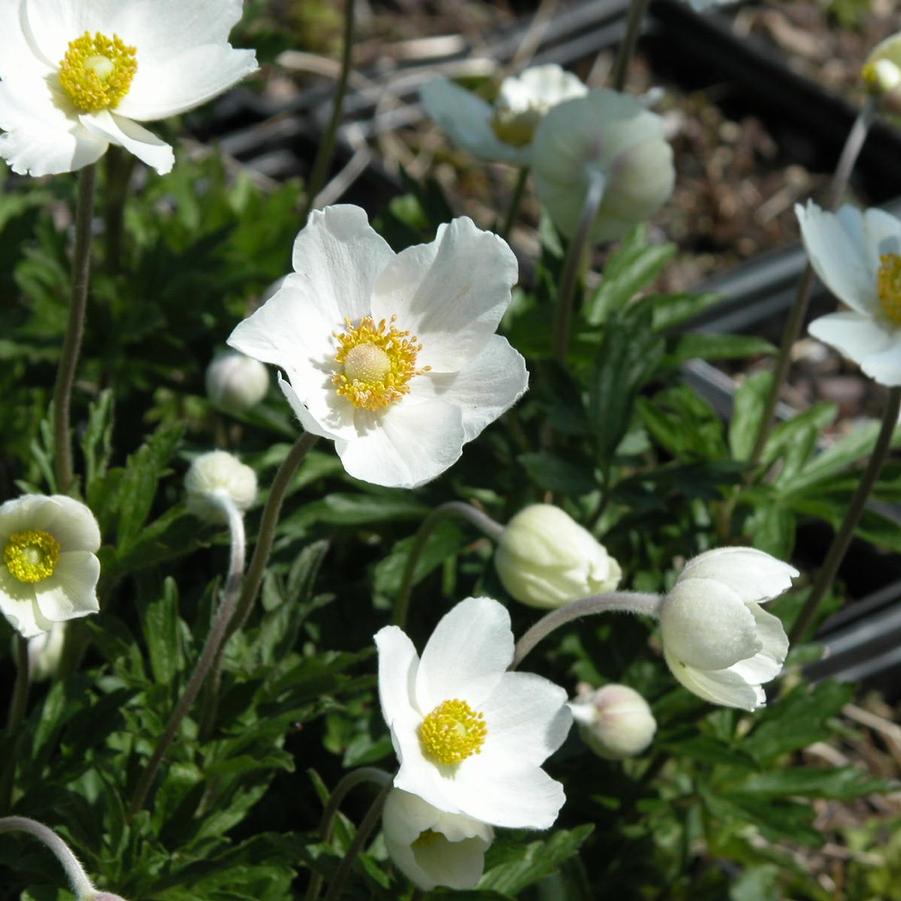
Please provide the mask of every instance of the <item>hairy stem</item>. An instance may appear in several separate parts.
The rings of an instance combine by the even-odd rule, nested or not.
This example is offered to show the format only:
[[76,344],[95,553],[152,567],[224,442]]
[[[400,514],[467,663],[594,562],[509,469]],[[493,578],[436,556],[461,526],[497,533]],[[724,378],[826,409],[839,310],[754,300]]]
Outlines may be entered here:
[[54,442],[55,446],[55,470],[58,492],[65,493],[69,492],[74,479],[73,458],[70,434],[71,397],[83,338],[90,274],[91,228],[93,219],[96,178],[96,165],[90,165],[81,170],[79,177],[75,230],[75,243],[69,317],[58,366],[53,397]]
[[231,543],[230,560],[224,595],[194,671],[166,726],[165,730],[136,786],[129,809],[129,815],[133,816],[144,807],[147,796],[166,753],[176,736],[185,717],[191,709],[222,646],[240,594],[245,561],[245,534],[243,518],[230,497],[224,491],[214,495],[228,521]]
[[516,644],[511,670],[517,669],[523,659],[543,640],[559,628],[583,617],[609,612],[622,612],[657,617],[663,597],[656,594],[632,592],[611,592],[605,594],[590,596],[567,604],[548,613],[528,630]]
[[830,589],[846,553],[863,512],[868,498],[891,449],[892,440],[901,408],[901,388],[895,387],[890,390],[885,408],[880,432],[872,453],[840,526],[831,544],[806,601],[790,632],[790,641],[795,642],[803,638],[820,605]]
[[613,90],[620,91],[624,89],[629,65],[635,51],[643,22],[650,0],[632,0],[629,10],[625,36],[619,47],[612,74]]
[[508,210],[501,229],[499,233],[500,237],[507,239],[511,233],[517,218],[528,180],[530,170],[528,166],[523,166],[519,170]]
[[394,624],[403,628],[407,619],[416,567],[432,533],[442,520],[454,517],[466,520],[495,541],[499,540],[504,530],[503,526],[469,503],[458,501],[452,501],[440,505],[430,512],[421,524],[406,562],[399,591],[395,602],[392,619]]

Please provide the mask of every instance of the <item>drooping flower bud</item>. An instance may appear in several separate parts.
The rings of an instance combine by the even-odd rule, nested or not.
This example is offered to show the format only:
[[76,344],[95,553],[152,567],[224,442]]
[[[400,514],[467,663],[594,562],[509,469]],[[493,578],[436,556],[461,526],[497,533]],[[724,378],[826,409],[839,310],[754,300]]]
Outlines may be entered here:
[[570,100],[551,109],[538,127],[533,144],[532,163],[538,195],[557,228],[569,238],[575,236],[591,182],[602,181],[603,195],[590,234],[594,241],[612,240],[623,236],[633,227],[654,215],[672,194],[675,176],[671,148],[664,135],[663,118],[649,111],[634,97],[608,90],[594,90],[583,97]]
[[552,609],[579,598],[615,590],[622,574],[618,563],[594,537],[560,508],[552,505],[538,504],[524,508],[510,520],[499,542],[495,557],[495,567],[504,587],[516,600],[533,607]]
[[394,788],[388,796],[383,812],[383,831],[386,847],[393,862],[414,884],[427,892],[440,885],[459,890],[474,888],[482,876],[485,852],[493,841],[494,832],[491,826],[468,816],[441,811],[416,795]]
[[648,747],[656,731],[656,722],[649,706],[641,694],[628,686],[617,684],[609,684],[596,690],[583,683],[578,688],[577,698],[569,705],[582,739],[599,756],[609,759],[618,760],[640,754]]
[[187,494],[187,504],[190,511],[200,518],[212,523],[225,523],[228,517],[221,503],[222,496],[227,497],[242,514],[253,504],[257,494],[257,480],[255,472],[232,455],[224,451],[213,451],[201,455],[194,460],[185,476],[185,487]]
[[708,551],[690,560],[661,604],[660,623],[665,658],[675,677],[688,689],[711,703],[753,711],[765,703],[766,697],[761,685],[779,675],[788,651],[788,640],[781,621],[760,606],[790,588],[792,579],[800,575],[796,569],[761,551],[752,548],[730,547]]
[[861,71],[862,78],[868,90],[873,94],[882,98],[883,103],[893,112],[901,112],[901,31],[879,43],[870,53]]
[[65,644],[66,622],[54,622],[48,631],[35,636],[28,640],[29,671],[31,680],[35,682],[44,681],[53,677],[58,670],[61,660]]
[[206,388],[208,396],[214,404],[227,410],[244,411],[251,409],[264,399],[268,391],[270,381],[268,370],[264,364],[237,351],[229,351],[216,357],[209,366],[206,373]]

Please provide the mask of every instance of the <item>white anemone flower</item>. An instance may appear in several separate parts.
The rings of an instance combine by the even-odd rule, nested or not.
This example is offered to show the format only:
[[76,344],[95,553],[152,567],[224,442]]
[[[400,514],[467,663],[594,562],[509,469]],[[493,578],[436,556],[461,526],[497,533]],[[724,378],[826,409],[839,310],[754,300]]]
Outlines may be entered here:
[[762,609],[761,605],[786,591],[799,574],[797,570],[766,553],[752,548],[730,547],[706,552],[689,561],[660,606],[661,633],[665,658],[675,677],[688,689],[711,703],[752,711],[765,704],[766,697],[761,685],[773,679],[780,673],[788,651],[788,640],[780,619]]
[[538,675],[507,671],[513,659],[514,645],[508,610],[490,598],[469,598],[456,605],[436,626],[420,659],[409,637],[397,626],[384,627],[375,637],[379,655],[379,691],[381,706],[400,765],[393,784],[447,813],[460,814],[501,827],[547,829],[553,824],[565,799],[562,786],[541,769],[542,762],[562,744],[571,726],[572,718],[564,690]]
[[540,121],[549,110],[565,100],[584,95],[588,89],[578,78],[554,63],[530,67],[517,76],[509,76],[502,81],[495,104],[491,105],[471,92],[446,79],[437,79],[424,85],[420,91],[421,100],[428,115],[459,145],[477,158],[525,166],[529,165],[532,138]]
[[369,225],[365,211],[355,206],[341,205],[314,212],[295,242],[293,260],[296,273],[288,276],[276,294],[232,332],[227,343],[246,355],[281,368],[287,375],[278,382],[305,430],[333,441],[348,474],[378,485],[412,488],[436,478],[462,455],[462,447],[513,404],[526,391],[528,376],[522,356],[494,331],[511,300],[511,289],[517,278],[517,260],[506,243],[495,235],[479,229],[466,217],[441,226],[433,243],[408,248],[397,255]]
[[29,638],[51,630],[53,624],[95,613],[99,610],[96,591],[101,566],[96,555],[101,539],[98,525],[90,510],[83,504],[65,496],[26,495],[0,504],[0,545],[3,549],[0,567],[0,611],[23,637]]
[[825,212],[809,201],[806,207],[796,206],[803,239],[812,267],[831,292],[851,309],[818,318],[809,325],[809,333],[834,348],[859,365],[864,373],[881,384],[891,387],[901,386],[901,220],[883,211],[871,208],[863,212],[847,204],[836,214]]
[[421,890],[430,891],[439,885],[459,890],[474,888],[483,874],[485,853],[495,837],[491,826],[470,817],[441,811],[415,795],[393,788],[386,800],[383,812],[383,833],[387,851],[395,865]]
[[655,214],[672,194],[675,178],[672,150],[665,137],[663,119],[647,109],[639,98],[609,90],[594,90],[585,96],[558,105],[546,115],[536,131],[532,155],[532,165],[538,197],[559,230],[570,239],[576,234],[590,186],[599,181],[603,194],[591,230],[591,238],[596,241],[617,239]]
[[200,106],[258,68],[253,50],[232,49],[227,36],[242,14],[242,0],[3,0],[0,7],[0,124],[0,155],[16,172],[35,176],[74,171],[97,161],[111,144],[121,146],[163,175],[172,170],[173,149],[139,124],[172,116]]

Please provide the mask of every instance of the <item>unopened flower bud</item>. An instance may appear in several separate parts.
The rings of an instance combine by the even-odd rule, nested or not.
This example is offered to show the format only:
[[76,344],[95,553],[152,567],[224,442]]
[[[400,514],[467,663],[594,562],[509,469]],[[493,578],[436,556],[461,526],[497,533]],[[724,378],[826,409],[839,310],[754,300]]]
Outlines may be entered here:
[[32,681],[38,682],[53,678],[58,670],[61,660],[65,643],[66,622],[53,622],[49,630],[33,637],[28,640],[29,673]]
[[227,522],[227,515],[222,507],[221,498],[225,495],[242,514],[252,505],[257,496],[257,480],[255,472],[232,455],[224,451],[212,451],[197,457],[190,466],[185,478],[188,509],[200,518],[213,523]]
[[637,691],[625,685],[610,684],[596,690],[583,683],[578,689],[577,698],[569,705],[584,742],[597,754],[607,759],[619,760],[640,754],[648,747],[656,731],[656,723],[649,705]]
[[862,78],[868,90],[873,94],[882,97],[887,106],[897,113],[901,107],[901,31],[879,43],[871,52],[867,58],[861,71]]
[[525,508],[511,519],[500,538],[495,556],[495,567],[504,586],[512,597],[526,605],[547,609],[558,607],[579,598],[615,590],[621,578],[621,570],[618,564],[595,538],[561,509],[553,505],[537,504]]
[[268,370],[264,364],[237,351],[230,351],[215,358],[209,366],[206,373],[206,388],[208,396],[213,403],[225,409],[245,412],[260,403],[267,394],[270,380]]

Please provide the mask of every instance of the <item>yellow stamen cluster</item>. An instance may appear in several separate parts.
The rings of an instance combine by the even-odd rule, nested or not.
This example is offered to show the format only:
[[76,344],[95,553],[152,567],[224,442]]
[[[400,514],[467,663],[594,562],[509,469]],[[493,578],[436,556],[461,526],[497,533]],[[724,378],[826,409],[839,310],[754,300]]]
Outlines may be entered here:
[[434,845],[443,837],[442,834],[430,829],[427,829],[421,833],[412,843],[412,847],[415,849],[419,849],[429,847]]
[[334,333],[339,346],[334,359],[343,369],[331,377],[338,394],[348,398],[357,408],[373,411],[384,409],[409,392],[409,382],[415,376],[428,371],[430,367],[416,368],[416,359],[423,346],[407,331],[398,330],[394,325],[396,317],[376,323],[371,316],[365,316],[355,326],[350,319],[346,319],[344,332]]
[[901,255],[893,253],[887,253],[880,256],[881,265],[878,272],[877,283],[877,289],[881,307],[884,314],[894,325],[901,326]]
[[452,698],[441,703],[426,716],[418,727],[418,735],[423,754],[435,763],[451,766],[456,765],[474,754],[480,753],[487,734],[487,727],[482,713],[474,711],[466,701]]
[[3,552],[4,562],[10,574],[22,583],[33,584],[41,581],[52,575],[56,568],[60,554],[60,546],[56,538],[46,531],[27,530],[13,533],[8,539]]
[[136,48],[125,44],[117,34],[110,38],[99,32],[92,35],[86,31],[82,36],[70,42],[66,53],[59,65],[59,80],[63,89],[77,110],[86,113],[92,113],[116,107],[127,94],[137,70]]

